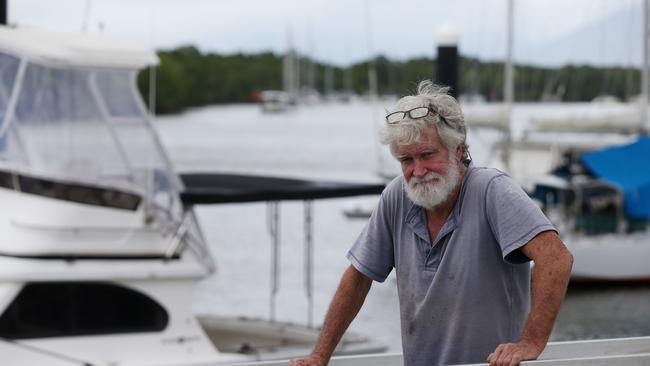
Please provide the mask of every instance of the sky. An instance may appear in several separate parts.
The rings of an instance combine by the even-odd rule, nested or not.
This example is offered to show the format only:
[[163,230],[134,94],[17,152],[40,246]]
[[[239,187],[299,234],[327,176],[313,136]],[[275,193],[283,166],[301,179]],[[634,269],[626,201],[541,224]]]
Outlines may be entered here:
[[[344,66],[381,54],[396,60],[434,56],[440,29],[455,29],[458,35],[460,54],[487,60],[502,60],[506,52],[506,28],[507,0],[191,0],[8,0],[8,23],[50,30],[102,32],[135,41],[145,46],[157,49],[168,49],[183,45],[195,45],[202,51],[226,54],[271,51],[281,54],[290,47],[317,60]],[[570,63],[625,65],[641,65],[641,18],[642,0],[514,0],[514,42],[513,51],[515,62],[554,66]]]

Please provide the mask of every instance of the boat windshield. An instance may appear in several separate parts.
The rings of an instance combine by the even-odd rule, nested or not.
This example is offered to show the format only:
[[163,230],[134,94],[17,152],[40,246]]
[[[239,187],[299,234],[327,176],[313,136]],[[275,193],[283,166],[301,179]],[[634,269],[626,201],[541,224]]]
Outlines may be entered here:
[[102,68],[53,66],[34,63],[0,52],[0,169],[39,177],[120,189],[141,195],[146,203],[153,204],[169,212],[178,210],[177,192],[183,187],[172,171],[169,162],[154,132],[136,87],[137,70],[122,68]]

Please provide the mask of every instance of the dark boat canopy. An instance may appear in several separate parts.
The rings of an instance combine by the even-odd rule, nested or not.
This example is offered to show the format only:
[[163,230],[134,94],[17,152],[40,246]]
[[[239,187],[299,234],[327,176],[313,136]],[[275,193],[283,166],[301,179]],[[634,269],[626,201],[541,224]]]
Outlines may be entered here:
[[650,137],[643,136],[633,143],[625,145],[606,148],[582,154],[581,159],[583,163],[595,176],[616,186],[623,192],[624,196],[626,213],[631,217],[650,219]]
[[381,184],[364,184],[340,182],[305,180],[263,176],[242,175],[215,173],[180,174],[186,189],[181,194],[181,198],[184,204],[205,204],[291,200],[306,200],[380,194],[385,186]]

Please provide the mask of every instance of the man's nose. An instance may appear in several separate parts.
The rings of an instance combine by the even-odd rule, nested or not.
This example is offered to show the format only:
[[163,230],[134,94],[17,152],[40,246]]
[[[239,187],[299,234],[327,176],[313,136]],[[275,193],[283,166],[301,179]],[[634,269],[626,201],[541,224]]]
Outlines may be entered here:
[[413,175],[417,177],[422,177],[427,174],[427,170],[424,163],[417,159],[414,162],[414,166]]

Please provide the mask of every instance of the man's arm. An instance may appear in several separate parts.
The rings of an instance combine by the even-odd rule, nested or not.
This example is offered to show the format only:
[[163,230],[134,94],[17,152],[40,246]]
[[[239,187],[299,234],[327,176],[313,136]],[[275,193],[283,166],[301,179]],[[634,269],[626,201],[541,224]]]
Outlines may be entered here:
[[343,275],[329,308],[317,342],[310,356],[304,358],[292,360],[289,364],[293,366],[297,366],[326,365],[340,340],[346,330],[359,311],[372,284],[372,280],[358,271],[357,269],[350,265]]
[[493,353],[489,355],[488,362],[493,366],[518,365],[520,361],[536,359],[541,353],[545,347],[566,292],[573,262],[573,257],[555,231],[546,231],[539,234],[521,248],[522,252],[534,262],[532,277],[532,294],[531,309],[520,339],[517,343],[500,344]]

